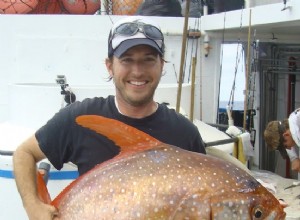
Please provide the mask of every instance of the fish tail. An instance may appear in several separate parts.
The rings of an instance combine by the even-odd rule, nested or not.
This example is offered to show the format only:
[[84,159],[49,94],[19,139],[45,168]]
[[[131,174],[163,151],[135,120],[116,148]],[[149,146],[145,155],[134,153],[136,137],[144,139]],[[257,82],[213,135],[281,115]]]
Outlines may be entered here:
[[40,200],[47,204],[50,204],[51,202],[51,198],[47,188],[46,184],[44,180],[43,175],[40,171],[37,171],[37,177],[36,179],[37,183],[37,187],[38,197],[39,195]]
[[76,117],[77,124],[90,129],[100,134],[105,136],[111,140],[120,147],[121,154],[125,153],[141,151],[154,148],[161,144],[161,142],[147,134],[139,130],[119,121],[97,115],[84,115]]

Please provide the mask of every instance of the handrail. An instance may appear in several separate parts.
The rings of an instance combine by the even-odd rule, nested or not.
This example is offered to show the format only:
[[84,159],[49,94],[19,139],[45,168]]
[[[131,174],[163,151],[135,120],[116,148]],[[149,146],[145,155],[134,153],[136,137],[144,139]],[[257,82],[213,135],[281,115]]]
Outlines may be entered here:
[[8,151],[0,150],[0,155],[3,156],[12,156],[14,152],[15,151]]
[[236,137],[231,138],[222,140],[215,141],[209,142],[207,142],[205,143],[205,147],[220,145],[231,143],[234,143],[238,141],[238,138]]

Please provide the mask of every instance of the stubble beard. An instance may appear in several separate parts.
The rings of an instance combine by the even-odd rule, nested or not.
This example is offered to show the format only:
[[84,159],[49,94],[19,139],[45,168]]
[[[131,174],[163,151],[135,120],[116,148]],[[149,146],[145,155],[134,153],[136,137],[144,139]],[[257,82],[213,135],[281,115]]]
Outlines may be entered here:
[[117,89],[119,93],[119,94],[125,102],[135,107],[143,106],[153,101],[155,90],[154,88],[153,90],[148,93],[142,96],[137,97],[137,96],[133,94],[126,94],[123,90],[123,93],[121,90]]

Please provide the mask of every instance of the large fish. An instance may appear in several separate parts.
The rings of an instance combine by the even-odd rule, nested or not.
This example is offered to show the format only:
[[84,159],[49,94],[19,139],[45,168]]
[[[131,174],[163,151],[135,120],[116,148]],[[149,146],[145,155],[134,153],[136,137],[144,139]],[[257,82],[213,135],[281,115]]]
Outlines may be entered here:
[[120,148],[120,154],[114,158],[97,166],[74,181],[50,203],[58,208],[61,220],[87,220],[114,219],[118,220],[159,219],[181,219],[218,219],[222,220],[229,219],[285,219],[285,213],[279,202],[272,194],[250,175],[245,171],[230,163],[211,156],[187,151],[177,147],[165,144],[146,134],[132,127],[117,121],[99,116],[79,116],[76,120],[79,125],[91,129],[115,142]]

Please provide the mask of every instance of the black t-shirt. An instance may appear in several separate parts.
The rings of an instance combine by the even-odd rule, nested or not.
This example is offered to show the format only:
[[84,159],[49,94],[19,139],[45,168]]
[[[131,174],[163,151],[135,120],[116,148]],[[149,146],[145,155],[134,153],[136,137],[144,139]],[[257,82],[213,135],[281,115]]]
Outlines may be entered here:
[[99,115],[117,120],[134,127],[152,136],[162,142],[182,148],[191,151],[205,153],[205,147],[202,139],[196,126],[191,123],[188,119],[163,104],[159,104],[157,111],[150,116],[140,119],[130,118],[119,113],[114,102],[114,96],[110,96],[106,98],[98,97],[90,99],[86,99],[81,102],[76,102],[62,109],[42,127],[35,134],[41,149],[48,159],[56,169],[60,170],[65,162],[71,162],[76,164],[80,175],[91,169],[98,164],[112,158],[119,153],[119,147],[115,145],[112,141],[101,135],[88,129],[82,127],[75,122],[76,117],[80,115]]

